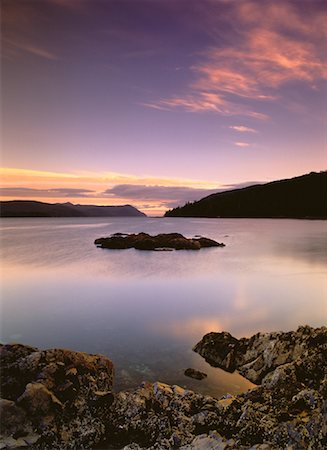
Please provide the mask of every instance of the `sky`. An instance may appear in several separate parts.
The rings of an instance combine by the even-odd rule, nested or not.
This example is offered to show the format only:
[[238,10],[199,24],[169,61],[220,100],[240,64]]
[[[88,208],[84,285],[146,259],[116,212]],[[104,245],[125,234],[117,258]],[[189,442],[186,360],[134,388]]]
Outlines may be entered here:
[[161,215],[168,209],[222,190],[286,178],[327,169],[326,127],[327,33],[327,2],[322,0],[1,0],[1,34],[2,48],[1,89],[2,119],[0,200],[17,199],[107,205],[131,204],[150,215]]

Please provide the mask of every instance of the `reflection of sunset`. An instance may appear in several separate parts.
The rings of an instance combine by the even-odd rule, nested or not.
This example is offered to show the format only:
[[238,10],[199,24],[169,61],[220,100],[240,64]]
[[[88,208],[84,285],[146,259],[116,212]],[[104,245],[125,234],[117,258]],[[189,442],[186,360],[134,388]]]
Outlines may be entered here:
[[219,320],[212,319],[212,318],[195,317],[181,321],[173,321],[166,323],[158,323],[150,324],[149,327],[151,330],[160,334],[171,335],[178,338],[202,336],[203,335],[213,331],[222,331],[225,329],[221,325]]
[[246,291],[246,283],[244,279],[244,276],[240,276],[239,281],[239,282],[236,288],[234,300],[233,302],[235,310],[242,311],[246,311],[246,310],[249,306],[249,299],[247,298]]

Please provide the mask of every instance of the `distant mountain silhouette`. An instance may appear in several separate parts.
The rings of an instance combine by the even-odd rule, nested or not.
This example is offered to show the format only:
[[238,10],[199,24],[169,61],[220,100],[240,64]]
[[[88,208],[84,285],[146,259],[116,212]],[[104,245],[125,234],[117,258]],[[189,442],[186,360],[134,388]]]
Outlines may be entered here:
[[271,182],[266,184],[249,186],[245,188],[222,192],[210,195],[200,200],[193,203],[188,203],[182,207],[175,208],[166,212],[165,216],[172,217],[215,217],[240,218],[327,218],[327,171],[318,173],[312,172],[309,174],[289,179]]
[[146,215],[131,205],[117,206],[76,205],[69,203],[60,203],[52,204],[34,201],[14,200],[16,201],[0,201],[0,217],[120,217],[124,216],[133,217],[137,217],[146,216]]

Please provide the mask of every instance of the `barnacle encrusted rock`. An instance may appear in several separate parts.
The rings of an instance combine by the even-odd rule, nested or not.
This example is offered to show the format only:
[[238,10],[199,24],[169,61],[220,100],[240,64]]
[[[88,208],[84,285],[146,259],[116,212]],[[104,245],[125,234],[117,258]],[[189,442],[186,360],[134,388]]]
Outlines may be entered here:
[[[314,358],[319,358],[326,348],[327,340],[326,327],[315,329],[308,326],[301,326],[297,331],[283,332],[259,333],[249,338],[243,338],[238,340],[227,332],[217,333],[209,333],[203,337],[201,341],[192,349],[201,355],[211,365],[215,367],[219,367],[229,372],[233,372],[237,369],[244,377],[257,384],[262,382],[266,375],[271,374],[277,368],[289,363],[301,362],[302,360],[310,361]],[[316,374],[311,371],[310,375],[314,379],[321,374],[322,367]]]
[[1,384],[2,399],[0,403],[2,422],[1,448],[8,449],[30,447],[36,450],[106,448],[132,450],[148,449],[155,450],[181,449],[185,450],[234,449],[255,450],[282,449],[303,450],[307,449],[324,450],[327,446],[326,428],[327,394],[326,352],[327,348],[327,331],[325,327],[315,329],[305,326],[293,332],[257,334],[249,339],[237,339],[226,333],[208,333],[195,348],[213,364],[231,371],[237,369],[251,380],[261,384],[242,394],[234,396],[227,394],[219,399],[167,384],[145,382],[133,391],[112,393],[113,365],[107,357],[57,349],[43,351],[30,347],[16,344],[2,346],[0,354],[2,371]]
[[[113,364],[108,358],[100,355],[94,355],[62,349],[55,349],[42,351],[32,347],[17,344],[1,346],[0,353],[1,373],[1,425],[1,438],[2,448],[13,448],[24,447],[32,445],[34,449],[54,449],[89,448],[100,440],[104,434],[107,409],[112,402]],[[104,407],[103,399],[105,394],[108,398]]]

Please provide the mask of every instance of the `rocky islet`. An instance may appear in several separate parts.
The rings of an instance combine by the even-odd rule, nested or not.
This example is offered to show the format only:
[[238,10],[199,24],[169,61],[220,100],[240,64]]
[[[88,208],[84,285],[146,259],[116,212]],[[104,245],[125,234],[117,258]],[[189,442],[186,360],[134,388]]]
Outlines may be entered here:
[[326,367],[327,327],[314,329],[306,326],[292,332],[258,333],[250,338],[236,339],[228,333],[209,333],[193,348],[212,364],[230,371],[237,370],[253,382],[260,383],[257,387],[237,396],[227,395],[218,399],[178,387],[158,382],[154,383],[145,382],[136,390],[113,394],[112,389],[114,371],[112,362],[107,357],[57,349],[41,351],[35,348],[16,344],[1,346],[2,438],[0,448],[66,449],[121,448],[128,450],[151,449],[277,449],[312,449],[323,450],[327,444],[326,436],[327,384]]
[[212,247],[224,247],[225,244],[217,242],[211,239],[204,237],[185,238],[181,233],[174,233],[160,234],[153,236],[143,232],[136,234],[131,234],[115,233],[108,237],[96,239],[94,243],[99,247],[109,249],[125,249],[134,248],[138,250],[168,250],[172,249],[179,250],[200,250],[201,248]]

